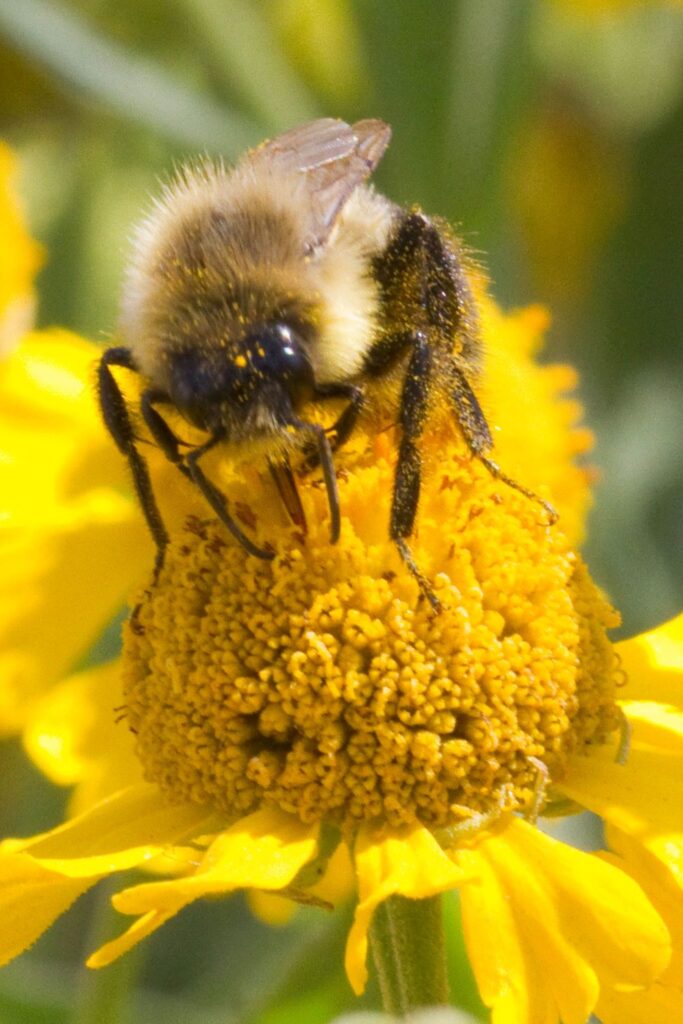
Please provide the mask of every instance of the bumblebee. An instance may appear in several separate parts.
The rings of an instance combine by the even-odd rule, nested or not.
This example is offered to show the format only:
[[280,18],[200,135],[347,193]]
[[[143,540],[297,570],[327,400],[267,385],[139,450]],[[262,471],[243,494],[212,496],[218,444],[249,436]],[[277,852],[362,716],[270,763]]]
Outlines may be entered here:
[[[125,367],[140,374],[144,382],[139,412],[157,446],[201,492],[219,520],[251,555],[271,560],[273,551],[256,545],[235,520],[226,499],[201,466],[203,456],[218,445],[249,447],[268,464],[292,520],[304,524],[291,460],[310,470],[321,467],[329,503],[331,543],[338,539],[341,521],[333,452],[347,441],[364,407],[388,380],[393,382],[394,417],[400,430],[389,530],[401,557],[435,608],[438,602],[408,548],[419,504],[421,469],[420,437],[436,390],[449,404],[469,449],[495,476],[535,500],[541,500],[505,475],[491,459],[492,435],[474,389],[482,356],[476,307],[466,273],[466,256],[446,226],[415,209],[402,209],[366,184],[390,143],[390,126],[377,119],[350,124],[328,117],[300,126],[248,152],[233,169],[210,161],[182,169],[138,227],[124,289],[121,329],[124,345],[106,349],[98,367],[99,399],[105,424],[130,466],[141,506],[158,549],[158,567],[168,540],[129,410],[111,367]],[[207,435],[203,443],[186,450],[163,414],[171,407]],[[330,399],[342,400],[344,407],[330,430],[303,417],[306,405]]]

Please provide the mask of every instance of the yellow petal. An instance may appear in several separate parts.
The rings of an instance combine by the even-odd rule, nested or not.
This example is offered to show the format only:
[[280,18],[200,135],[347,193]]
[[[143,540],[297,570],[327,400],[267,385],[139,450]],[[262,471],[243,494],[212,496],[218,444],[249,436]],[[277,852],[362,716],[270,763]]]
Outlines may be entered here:
[[83,877],[123,870],[147,861],[160,854],[165,846],[197,833],[211,814],[202,806],[186,804],[171,807],[165,804],[157,786],[140,784],[121,791],[78,817],[42,835],[21,843],[20,848],[47,868],[73,878]]
[[103,945],[86,960],[86,965],[91,968],[98,969],[108,965],[127,952],[159,928],[175,914],[176,910],[168,910],[163,912],[151,911],[137,919],[123,934]]
[[97,877],[75,880],[53,872],[33,860],[29,855],[21,853],[5,853],[0,856],[0,917],[2,924],[0,931],[0,964],[6,963],[29,947],[53,922],[61,914],[66,911],[78,896],[97,881]]
[[656,983],[647,990],[629,993],[608,990],[601,996],[597,1008],[597,1014],[602,1024],[672,1024],[683,1019],[683,992],[660,984]]
[[0,703],[0,727],[11,730],[19,727],[30,711],[30,701],[67,672],[74,662],[88,650],[106,623],[125,602],[136,574],[134,566],[146,563],[150,544],[137,522],[137,513],[131,503],[114,492],[100,490],[56,511],[51,521],[35,529],[5,525],[0,531],[0,562],[3,568],[0,586],[0,673],[4,679]]
[[90,967],[100,967],[122,955],[189,903],[205,895],[229,892],[239,888],[279,889],[289,885],[304,865],[315,855],[318,841],[319,825],[305,825],[295,818],[278,811],[262,810],[241,820],[219,836],[209,847],[194,874],[177,880],[148,883],[124,890],[113,898],[114,906],[124,913],[142,915],[126,932],[94,953],[87,962]]
[[140,762],[134,752],[133,738],[121,713],[124,702],[120,677],[120,662],[113,662],[73,675],[57,686],[38,702],[24,733],[24,743],[29,754],[44,774],[60,785],[79,785],[70,805],[71,814],[79,813],[120,789],[142,781]]
[[625,694],[629,699],[657,702],[683,710],[683,615],[679,615],[668,622],[648,632],[619,643],[616,647],[628,677]]
[[467,873],[453,863],[428,830],[422,826],[391,833],[377,834],[367,826],[363,826],[358,833],[354,853],[359,899],[347,943],[345,961],[347,975],[355,994],[361,994],[367,981],[367,965],[368,930],[375,908],[394,893],[419,900],[455,888],[468,878]]
[[297,904],[290,899],[268,892],[257,889],[248,891],[247,900],[250,909],[255,917],[272,927],[283,927],[289,923],[297,910]]
[[[355,890],[355,877],[348,847],[345,843],[340,842],[330,858],[322,878],[313,885],[306,885],[306,893],[335,906],[350,897]],[[260,890],[251,890],[246,897],[254,915],[271,926],[281,926],[289,923],[298,905],[290,899]]]
[[668,931],[638,885],[630,877],[597,857],[561,844],[519,819],[513,819],[505,830],[455,854],[458,862],[480,876],[480,883],[468,885],[462,889],[463,920],[468,951],[484,1002],[493,1008],[493,1024],[584,1024],[596,1004],[601,984],[625,989],[649,985],[665,967],[670,952]]
[[32,698],[51,686],[87,650],[107,622],[123,604],[141,569],[150,562],[152,549],[133,501],[119,492],[126,480],[121,460],[106,435],[95,404],[91,370],[99,348],[63,331],[31,335],[0,366],[0,563],[3,569],[0,581],[0,674],[4,681],[0,698],[0,729],[11,731],[19,728],[30,714]]
[[482,376],[482,400],[495,436],[496,459],[514,479],[534,489],[545,488],[561,517],[563,531],[575,545],[582,539],[590,497],[590,471],[577,463],[577,455],[584,455],[593,445],[592,433],[580,425],[582,410],[576,400],[563,394],[576,389],[577,375],[570,367],[553,365],[538,366],[535,362],[536,353],[542,346],[550,318],[545,309],[535,306],[502,314],[485,294],[479,294],[483,336],[492,339],[485,347],[485,367]]
[[290,884],[304,865],[316,854],[320,823],[305,824],[295,817],[279,811],[267,809],[259,811],[239,821],[224,832],[209,846],[196,872],[180,879],[142,884],[125,890],[113,897],[114,906],[123,913],[140,914],[153,910],[179,908],[189,902],[208,894],[225,893],[239,888],[280,889]]
[[622,705],[632,731],[629,757],[625,765],[616,763],[613,750],[607,747],[590,751],[590,756],[577,756],[571,759],[566,777],[557,786],[573,800],[598,814],[625,833],[634,837],[665,863],[683,885],[683,714],[671,707],[645,701],[627,701]]
[[613,853],[601,853],[602,857],[630,874],[641,887],[666,924],[670,934],[672,947],[672,958],[659,980],[667,985],[683,988],[683,890],[665,865],[637,841],[609,824],[606,829],[606,840]]

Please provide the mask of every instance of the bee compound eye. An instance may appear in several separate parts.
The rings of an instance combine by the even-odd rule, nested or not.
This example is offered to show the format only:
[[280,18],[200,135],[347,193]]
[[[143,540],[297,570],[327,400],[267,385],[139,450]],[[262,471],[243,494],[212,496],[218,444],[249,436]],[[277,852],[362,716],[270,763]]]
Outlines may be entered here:
[[311,363],[300,337],[292,327],[282,322],[269,326],[260,332],[255,340],[255,349],[258,354],[254,359],[254,363],[264,375],[278,382],[287,392],[295,405],[311,396],[314,389],[314,376]]

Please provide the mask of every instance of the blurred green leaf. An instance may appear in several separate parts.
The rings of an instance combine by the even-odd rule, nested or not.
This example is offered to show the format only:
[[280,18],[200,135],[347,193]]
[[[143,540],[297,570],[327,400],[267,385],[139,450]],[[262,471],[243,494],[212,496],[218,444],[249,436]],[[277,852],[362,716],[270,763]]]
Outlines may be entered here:
[[79,96],[105,104],[109,110],[128,121],[139,124],[191,146],[219,150],[231,157],[258,141],[262,130],[234,112],[223,108],[210,98],[189,90],[149,59],[129,52],[104,37],[72,11],[44,0],[0,0],[0,31],[12,45],[46,69]]
[[276,131],[314,118],[321,113],[318,101],[310,94],[283,52],[261,5],[242,0],[176,0],[187,13],[188,20],[195,33],[194,41],[213,62],[215,77],[231,91],[236,91],[245,104],[264,125],[266,132]]

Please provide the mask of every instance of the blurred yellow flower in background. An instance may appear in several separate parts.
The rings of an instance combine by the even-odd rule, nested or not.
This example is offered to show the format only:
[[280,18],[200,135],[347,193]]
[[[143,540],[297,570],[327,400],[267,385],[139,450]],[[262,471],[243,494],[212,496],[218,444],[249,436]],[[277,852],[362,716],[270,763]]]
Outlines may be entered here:
[[42,260],[40,246],[30,237],[25,228],[15,187],[16,165],[14,156],[5,144],[0,141],[0,355],[8,351],[19,336],[29,329],[33,319],[34,301],[33,279]]

